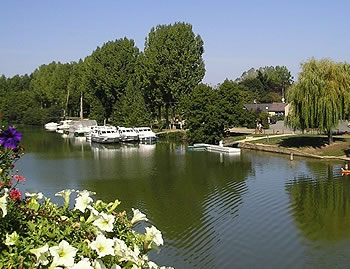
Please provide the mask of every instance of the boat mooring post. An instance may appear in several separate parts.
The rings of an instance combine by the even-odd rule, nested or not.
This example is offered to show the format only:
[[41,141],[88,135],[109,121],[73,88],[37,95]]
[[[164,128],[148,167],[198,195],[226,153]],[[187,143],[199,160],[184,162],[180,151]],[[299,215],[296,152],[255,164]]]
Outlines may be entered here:
[[292,162],[294,158],[293,157],[293,153],[291,153],[290,155],[290,159]]

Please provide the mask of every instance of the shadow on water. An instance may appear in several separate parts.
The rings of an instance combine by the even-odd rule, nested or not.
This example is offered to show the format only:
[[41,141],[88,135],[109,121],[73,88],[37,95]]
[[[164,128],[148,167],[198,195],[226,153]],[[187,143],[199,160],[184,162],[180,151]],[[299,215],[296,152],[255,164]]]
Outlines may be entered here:
[[[322,137],[316,136],[318,137],[308,136],[299,136],[297,137],[290,137],[283,139],[282,140],[278,145],[285,147],[298,147],[296,148],[303,147],[309,147],[320,148],[325,146],[328,145],[328,138],[326,137]],[[342,138],[334,138],[334,141],[340,142],[344,142],[346,140]]]
[[318,268],[334,268],[338,266],[349,267],[350,254],[347,250],[350,242],[350,176],[342,176],[339,171],[341,165],[334,163],[306,162],[312,177],[296,177],[287,183],[285,187],[291,202],[291,210],[292,216],[299,230],[304,243],[308,248],[305,258],[305,264],[318,264]]

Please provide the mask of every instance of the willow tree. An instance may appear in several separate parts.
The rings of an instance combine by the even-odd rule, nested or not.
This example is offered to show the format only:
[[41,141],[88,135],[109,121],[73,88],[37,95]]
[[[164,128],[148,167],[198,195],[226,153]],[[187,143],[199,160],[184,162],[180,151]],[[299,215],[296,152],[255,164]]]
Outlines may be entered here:
[[329,143],[333,142],[332,135],[332,131],[338,124],[340,120],[346,119],[349,115],[350,89],[350,66],[346,63],[337,63],[328,59],[317,60],[312,58],[311,60],[302,64],[302,71],[299,75],[298,81],[289,89],[287,97],[291,106],[289,115],[287,119],[287,123],[291,128],[304,130],[307,129],[317,129],[322,132],[327,132]]

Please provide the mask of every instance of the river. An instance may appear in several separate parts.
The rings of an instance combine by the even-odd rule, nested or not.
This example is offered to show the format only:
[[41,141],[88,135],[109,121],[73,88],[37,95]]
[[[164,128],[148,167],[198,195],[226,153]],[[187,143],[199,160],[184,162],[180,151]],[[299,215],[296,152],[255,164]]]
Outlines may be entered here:
[[[132,207],[140,209],[158,229],[162,231],[165,242],[159,253],[151,253],[151,258],[159,264],[173,266],[178,269],[204,268],[350,268],[350,176],[342,176],[339,171],[343,163],[294,157],[294,161],[290,161],[288,156],[251,151],[242,151],[240,155],[231,155],[200,151],[187,151],[185,145],[161,141],[153,145],[111,145],[89,144],[82,138],[64,138],[60,135],[37,128],[21,128],[23,136],[22,143],[26,149],[26,154],[16,165],[20,175],[26,176],[26,183],[21,187],[21,191],[41,191],[55,201],[60,199],[53,194],[63,189],[88,189],[97,193],[95,198],[110,201],[118,199],[122,202],[120,209],[130,212]],[[143,225],[135,227],[143,232]]]

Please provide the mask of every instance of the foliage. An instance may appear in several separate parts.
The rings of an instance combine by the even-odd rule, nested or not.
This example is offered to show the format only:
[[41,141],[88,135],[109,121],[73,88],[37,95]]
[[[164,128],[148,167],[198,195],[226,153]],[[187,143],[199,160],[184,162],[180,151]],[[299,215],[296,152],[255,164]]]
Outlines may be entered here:
[[135,71],[137,60],[139,55],[139,51],[132,40],[124,38],[105,43],[101,48],[99,47],[85,60],[86,68],[86,81],[88,89],[92,97],[97,99],[104,109],[104,116],[107,120],[111,115],[113,110],[113,106],[120,98],[125,93],[125,89],[129,81],[135,80]]
[[309,128],[327,132],[330,144],[332,141],[332,135],[331,130],[337,126],[340,120],[346,119],[349,114],[350,90],[350,68],[349,64],[343,63],[337,63],[327,59],[318,60],[312,59],[302,64],[302,72],[300,73],[298,82],[291,87],[288,93],[288,100],[291,105],[290,113],[287,119],[287,124],[293,128],[304,130]]
[[[13,174],[14,164],[23,154],[23,148],[19,145],[19,139],[13,144],[8,141],[13,138],[22,136],[13,129],[9,128],[10,132],[4,135],[5,131],[0,133],[0,200],[0,267],[5,268],[68,268],[73,269],[82,268],[86,269],[99,268],[143,268],[147,269],[156,268],[171,268],[169,267],[160,267],[148,259],[147,252],[162,245],[163,241],[161,233],[153,226],[145,228],[146,234],[137,233],[133,229],[136,222],[147,221],[146,216],[136,209],[132,209],[133,213],[132,220],[128,219],[126,211],[117,212],[116,208],[121,203],[117,200],[108,204],[100,200],[94,202],[90,196],[96,194],[86,190],[82,191],[66,190],[56,193],[56,197],[61,195],[65,203],[61,206],[53,203],[41,193],[26,193],[24,199],[16,184],[23,182],[25,178],[17,174]],[[71,193],[76,193],[74,209],[69,209]]]
[[192,94],[183,99],[184,114],[186,119],[185,124],[188,131],[188,139],[190,143],[200,142],[205,143],[219,144],[218,143],[224,135],[225,127],[225,123],[221,115],[221,111],[218,105],[220,99],[220,96],[218,92],[209,86],[200,83],[193,91]]
[[[260,68],[256,70],[252,68],[242,74],[243,75],[235,80],[235,81],[243,91],[244,90],[249,91],[253,93],[256,101],[262,102],[266,102],[267,100],[271,100],[275,102],[280,102],[281,98],[292,84],[292,76],[288,69],[284,66],[266,66]],[[274,93],[274,95],[270,94]]]
[[150,113],[148,111],[143,98],[139,89],[130,81],[126,88],[126,92],[114,106],[114,112],[112,116],[112,124],[116,126],[137,127],[145,126],[149,126],[151,121]]
[[143,83],[145,91],[152,108],[156,106],[165,106],[166,112],[166,120],[168,120],[168,108],[175,110],[182,96],[191,92],[200,82],[204,76],[205,72],[204,63],[202,56],[204,51],[203,42],[200,36],[193,33],[191,24],[177,22],[172,25],[159,25],[155,28],[152,28],[146,39],[144,53],[142,57],[142,61]]
[[251,125],[251,121],[254,125],[254,120],[251,115],[251,113],[246,110],[243,105],[245,100],[244,96],[245,92],[241,91],[236,83],[226,80],[219,86],[218,93],[220,97],[218,105],[218,108],[220,111],[221,118],[224,122],[224,127],[225,129],[233,127]]

